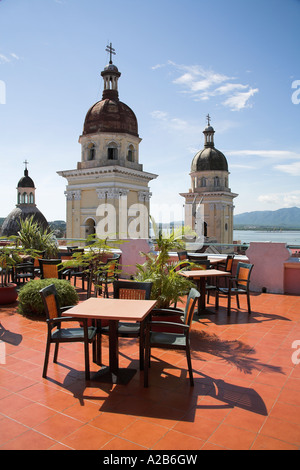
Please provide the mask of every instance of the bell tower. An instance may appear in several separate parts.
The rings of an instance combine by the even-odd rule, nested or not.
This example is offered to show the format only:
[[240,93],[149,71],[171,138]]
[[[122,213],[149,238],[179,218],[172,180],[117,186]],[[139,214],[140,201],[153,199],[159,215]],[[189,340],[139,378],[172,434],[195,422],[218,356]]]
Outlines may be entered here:
[[109,62],[101,73],[103,80],[103,89],[102,100],[97,102],[88,110],[84,122],[83,131],[79,138],[81,146],[81,161],[77,163],[77,169],[58,171],[59,175],[67,179],[66,195],[67,201],[67,238],[85,238],[92,233],[97,233],[100,238],[149,238],[149,207],[151,194],[148,183],[158,175],[145,172],[142,165],[139,161],[139,145],[141,141],[138,132],[138,124],[136,116],[129,106],[119,100],[118,84],[121,74],[112,60],[115,51],[111,43],[106,49],[110,56]]
[[231,192],[229,185],[229,176],[228,163],[224,154],[215,148],[214,141],[215,130],[210,124],[211,119],[208,113],[207,118],[207,125],[203,131],[204,137],[204,148],[197,153],[194,157],[191,166],[191,187],[188,193],[180,193],[185,199],[185,225],[192,227],[198,234],[204,236],[204,241],[214,243],[229,244],[233,244],[233,199],[239,195]]

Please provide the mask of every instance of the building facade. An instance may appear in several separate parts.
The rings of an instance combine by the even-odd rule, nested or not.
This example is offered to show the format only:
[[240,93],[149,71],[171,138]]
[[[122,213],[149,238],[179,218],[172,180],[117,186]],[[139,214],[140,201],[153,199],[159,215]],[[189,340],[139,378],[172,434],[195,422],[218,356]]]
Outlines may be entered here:
[[203,130],[204,138],[204,148],[197,153],[192,160],[190,176],[191,176],[191,187],[187,193],[179,194],[185,198],[185,225],[193,228],[199,235],[203,237],[203,241],[208,242],[226,244],[233,244],[233,209],[234,211],[233,199],[239,195],[231,192],[229,185],[229,178],[228,163],[224,154],[215,148],[214,143],[214,129],[210,124],[210,118],[208,114],[208,126]]
[[103,91],[102,100],[94,104],[88,111],[85,118],[82,135],[78,138],[81,145],[81,161],[77,163],[77,168],[72,170],[58,171],[59,175],[67,179],[66,195],[67,213],[66,217],[67,227],[67,238],[85,238],[95,232],[101,238],[123,239],[130,238],[149,238],[149,203],[151,195],[148,184],[158,175],[145,172],[142,165],[139,161],[139,145],[141,141],[138,132],[138,125],[136,117],[131,108],[119,100],[118,83],[121,74],[116,66],[112,62],[112,55],[114,51],[110,44],[107,49],[110,53],[110,61],[101,73],[103,80]]

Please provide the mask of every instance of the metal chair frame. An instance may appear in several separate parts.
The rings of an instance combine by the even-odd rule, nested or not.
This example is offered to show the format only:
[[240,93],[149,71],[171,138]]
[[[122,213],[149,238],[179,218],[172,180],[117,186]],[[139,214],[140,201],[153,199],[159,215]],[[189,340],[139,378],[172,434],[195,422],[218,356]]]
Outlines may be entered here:
[[[190,349],[190,333],[194,312],[194,308],[197,300],[200,294],[196,289],[192,288],[190,291],[188,296],[184,313],[183,323],[166,322],[158,321],[150,321],[146,323],[145,355],[144,387],[148,387],[148,373],[150,365],[151,351],[151,347],[166,349],[170,349],[185,350],[187,359],[190,382],[191,386],[194,386]],[[176,330],[181,329],[183,333],[174,332],[154,331],[153,328],[161,327],[163,326],[170,328],[176,328]]]

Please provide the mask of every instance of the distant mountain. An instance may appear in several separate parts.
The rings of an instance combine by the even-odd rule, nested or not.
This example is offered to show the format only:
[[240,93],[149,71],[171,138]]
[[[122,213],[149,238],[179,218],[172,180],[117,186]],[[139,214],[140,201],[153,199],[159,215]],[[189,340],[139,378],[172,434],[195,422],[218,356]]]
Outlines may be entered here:
[[272,211],[259,211],[247,212],[240,214],[234,216],[234,228],[251,228],[253,229],[262,227],[273,228],[300,229],[300,208],[296,207],[290,208],[283,208],[278,210]]

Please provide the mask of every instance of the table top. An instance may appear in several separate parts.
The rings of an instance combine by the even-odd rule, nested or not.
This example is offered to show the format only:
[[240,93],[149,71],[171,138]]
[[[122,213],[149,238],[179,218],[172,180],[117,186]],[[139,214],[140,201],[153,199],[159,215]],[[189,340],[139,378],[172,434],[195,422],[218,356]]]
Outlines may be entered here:
[[199,269],[201,270],[180,271],[179,272],[182,276],[190,278],[210,277],[223,276],[231,276],[231,273],[215,269],[210,269],[204,270]]
[[142,321],[155,306],[157,302],[156,300],[138,300],[124,299],[102,298],[92,297],[67,310],[62,314],[65,316],[69,316],[81,318],[89,318],[100,319],[115,320]]

